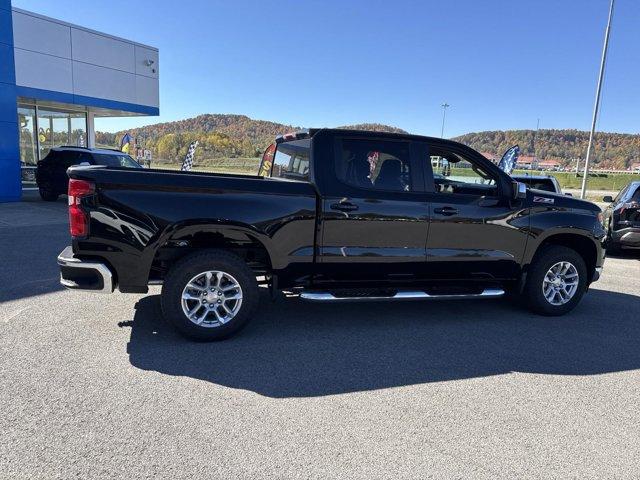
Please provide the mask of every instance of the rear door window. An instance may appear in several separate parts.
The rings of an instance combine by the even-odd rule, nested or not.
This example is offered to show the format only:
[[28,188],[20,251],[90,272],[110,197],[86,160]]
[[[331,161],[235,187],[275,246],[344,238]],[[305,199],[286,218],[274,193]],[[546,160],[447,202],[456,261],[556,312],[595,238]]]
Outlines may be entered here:
[[412,186],[409,143],[393,141],[354,139],[343,139],[337,153],[335,166],[337,178],[342,182],[357,187],[372,190],[401,191],[412,191]]
[[68,151],[64,151],[59,158],[61,161],[61,163],[65,170],[70,167],[76,165],[80,164],[80,158],[81,152],[72,150]]

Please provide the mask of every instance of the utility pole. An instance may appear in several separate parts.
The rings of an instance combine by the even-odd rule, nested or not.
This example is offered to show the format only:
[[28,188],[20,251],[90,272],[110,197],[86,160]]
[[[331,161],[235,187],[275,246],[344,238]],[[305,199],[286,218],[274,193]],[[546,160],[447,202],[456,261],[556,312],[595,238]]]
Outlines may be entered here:
[[442,125],[441,130],[441,138],[445,137],[444,136],[444,132],[446,113],[446,109],[451,106],[447,103],[445,102],[441,104],[441,105],[443,109]]
[[584,199],[586,195],[587,181],[588,177],[590,157],[596,125],[601,93],[602,84],[604,75],[606,61],[610,32],[615,0],[611,0],[607,25],[605,35],[600,68],[598,80],[591,128],[585,161],[583,178],[581,192],[581,198]]

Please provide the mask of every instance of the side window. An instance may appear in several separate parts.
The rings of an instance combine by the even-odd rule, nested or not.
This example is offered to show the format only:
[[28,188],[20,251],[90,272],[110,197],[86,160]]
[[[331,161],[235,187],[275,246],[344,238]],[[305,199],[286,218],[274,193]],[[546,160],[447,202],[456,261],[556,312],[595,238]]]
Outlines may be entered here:
[[80,152],[76,151],[65,151],[62,157],[62,164],[65,170],[71,166],[80,164]]
[[273,177],[307,181],[309,177],[310,157],[309,159],[310,139],[301,140],[281,143],[276,148],[271,175]]
[[640,185],[636,187],[635,186],[635,191],[630,197],[630,201],[633,202],[640,202]]
[[411,178],[409,148],[409,144],[405,142],[381,141],[373,141],[357,139],[343,139],[337,152],[335,168],[337,177],[340,181],[356,187],[374,190],[401,191],[411,191]]
[[87,163],[91,164],[92,163],[92,159],[91,154],[90,154],[86,152],[81,152],[78,160],[78,164],[83,163]]
[[484,196],[493,196],[497,195],[497,185],[496,180],[479,166],[456,153],[436,148],[430,148],[430,156],[429,160],[432,167],[435,187],[435,191],[439,193],[452,194],[462,194]]

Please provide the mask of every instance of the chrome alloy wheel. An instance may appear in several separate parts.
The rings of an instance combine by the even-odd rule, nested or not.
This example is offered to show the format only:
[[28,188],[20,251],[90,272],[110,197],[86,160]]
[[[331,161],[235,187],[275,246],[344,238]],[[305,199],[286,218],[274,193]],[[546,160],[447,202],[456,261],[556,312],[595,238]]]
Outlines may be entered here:
[[207,271],[198,274],[191,279],[182,291],[181,302],[183,312],[191,322],[201,327],[214,328],[224,325],[234,318],[241,308],[243,295],[239,282],[230,274],[219,271]]
[[543,295],[549,303],[555,306],[564,305],[572,299],[578,289],[579,281],[579,275],[575,266],[571,263],[566,261],[555,263],[547,272],[544,278],[542,287]]

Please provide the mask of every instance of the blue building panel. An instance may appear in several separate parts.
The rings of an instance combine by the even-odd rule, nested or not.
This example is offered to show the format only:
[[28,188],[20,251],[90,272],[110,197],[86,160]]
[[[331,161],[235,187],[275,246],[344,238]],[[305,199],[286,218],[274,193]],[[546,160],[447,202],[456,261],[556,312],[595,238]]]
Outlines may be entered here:
[[12,14],[10,9],[4,9],[0,8],[0,43],[13,46],[12,21]]
[[16,90],[17,96],[25,98],[31,98],[69,104],[73,104],[126,112],[136,113],[144,115],[159,115],[159,108],[155,107],[93,97],[76,95],[69,93],[46,90],[17,85]]
[[16,86],[8,83],[0,83],[0,122],[5,123],[17,123],[16,112],[17,105],[16,104]]
[[[11,159],[19,166],[19,161],[16,160],[19,158],[19,153],[18,130],[17,121],[13,122],[0,122],[0,158]],[[13,116],[17,117],[17,109]],[[4,176],[0,175],[0,179]]]
[[13,34],[11,4],[9,0],[0,0],[0,201],[16,201],[20,199],[21,193],[21,184],[19,154],[19,133],[17,121],[17,101],[15,81],[15,69],[13,47]]
[[12,46],[0,43],[0,83],[15,85],[15,69],[13,48]]

